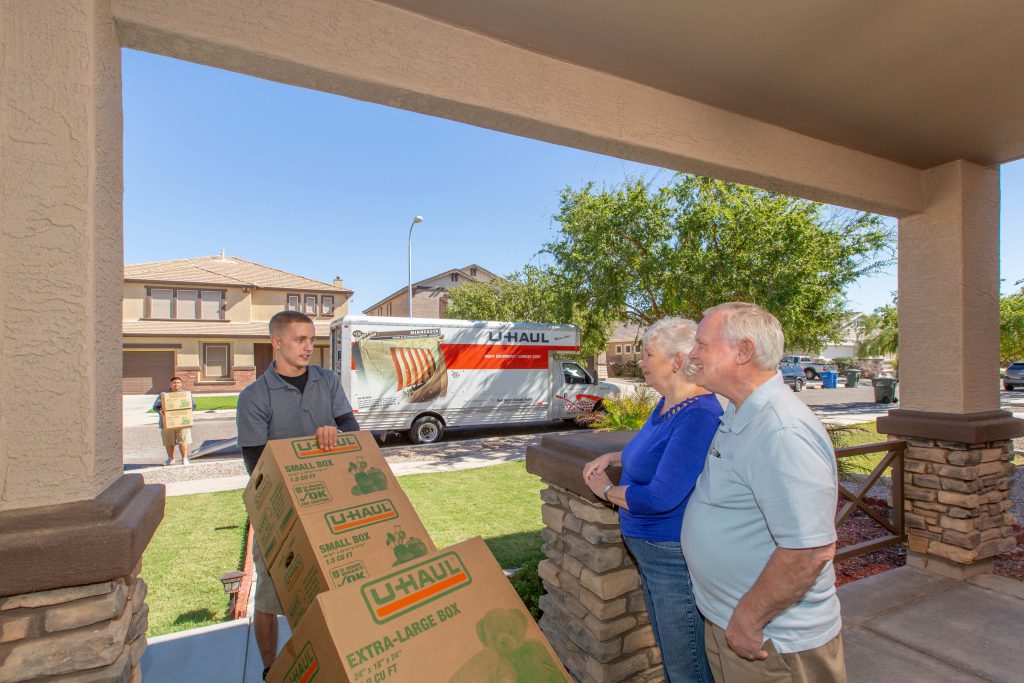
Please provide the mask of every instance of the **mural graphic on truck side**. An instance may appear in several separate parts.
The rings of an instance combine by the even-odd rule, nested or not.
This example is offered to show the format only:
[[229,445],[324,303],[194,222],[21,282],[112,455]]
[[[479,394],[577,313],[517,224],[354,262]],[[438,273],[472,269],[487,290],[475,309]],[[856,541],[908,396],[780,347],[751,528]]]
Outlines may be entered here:
[[382,383],[408,403],[422,403],[445,397],[449,388],[446,361],[440,347],[443,337],[437,328],[386,333],[365,333],[352,343],[353,371],[364,373],[367,383]]

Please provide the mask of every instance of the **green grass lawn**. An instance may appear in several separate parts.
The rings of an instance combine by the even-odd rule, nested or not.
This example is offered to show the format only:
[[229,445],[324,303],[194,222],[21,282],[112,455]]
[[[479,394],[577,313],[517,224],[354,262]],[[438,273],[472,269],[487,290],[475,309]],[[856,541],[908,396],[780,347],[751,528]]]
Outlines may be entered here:
[[[246,517],[239,490],[167,498],[166,514],[143,557],[142,575],[149,588],[149,637],[217,623],[225,620],[228,602],[217,576],[241,567]],[[483,537],[502,567],[519,567],[542,560],[540,531],[542,527],[539,492],[543,485],[540,479],[527,473],[523,461],[449,473],[401,476],[400,482],[439,549],[478,535]]]
[[209,625],[225,620],[228,601],[218,577],[229,571],[240,569],[244,549],[247,518],[241,499],[241,490],[167,498],[165,516],[143,556],[141,575],[148,585],[149,624],[148,637]]
[[[196,408],[197,411],[219,410],[232,410],[237,409],[238,395],[230,395],[228,396],[195,396]],[[149,413],[156,412],[150,408]]]
[[518,567],[542,559],[540,531],[542,527],[539,492],[545,486],[539,478],[527,472],[523,461],[489,467],[438,474],[409,475],[400,478],[401,483],[437,547],[442,548],[478,535],[482,536],[502,567]]

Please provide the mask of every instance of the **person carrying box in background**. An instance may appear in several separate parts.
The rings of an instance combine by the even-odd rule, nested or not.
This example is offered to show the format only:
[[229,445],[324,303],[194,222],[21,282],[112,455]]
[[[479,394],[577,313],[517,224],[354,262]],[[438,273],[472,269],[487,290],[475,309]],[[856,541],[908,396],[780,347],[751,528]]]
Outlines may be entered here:
[[[351,406],[335,373],[310,364],[316,330],[311,318],[298,311],[281,311],[272,317],[269,324],[270,341],[274,351],[274,359],[265,372],[239,394],[236,417],[238,438],[247,471],[251,475],[268,441],[316,435],[320,449],[329,450],[335,446],[338,431],[360,431]],[[284,614],[258,545],[253,543],[254,568],[257,575],[255,599],[254,634],[264,666],[264,680],[277,655],[278,629],[277,615]]]
[[[159,414],[158,425],[167,455],[164,465],[173,465],[175,445],[179,449],[183,465],[189,465],[188,453],[189,446],[192,442],[190,426],[174,429],[164,429],[163,393],[176,393],[182,391],[183,383],[180,377],[175,376],[171,378],[167,392],[163,392],[157,396],[151,408]],[[196,410],[196,404],[193,397],[192,402],[192,410]]]

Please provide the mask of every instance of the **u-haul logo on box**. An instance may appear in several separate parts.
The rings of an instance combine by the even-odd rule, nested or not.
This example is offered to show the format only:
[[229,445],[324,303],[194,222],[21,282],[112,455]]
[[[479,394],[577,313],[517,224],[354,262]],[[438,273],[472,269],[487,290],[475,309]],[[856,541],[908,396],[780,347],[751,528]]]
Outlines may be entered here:
[[324,517],[330,531],[336,535],[383,522],[398,519],[399,515],[391,499],[383,499],[360,505],[343,508],[325,513]]
[[285,683],[308,683],[314,679],[319,672],[319,666],[316,655],[311,645],[311,643],[307,642],[297,656],[295,661],[292,665],[286,672],[283,679]]
[[334,447],[328,450],[321,450],[316,438],[308,438],[296,439],[291,441],[294,455],[300,459],[360,451],[362,447],[358,440],[353,434],[345,433],[339,433]]
[[302,572],[303,566],[302,557],[297,555],[294,558],[285,575],[285,582],[288,590],[291,591],[295,585]]
[[458,554],[451,551],[363,585],[361,591],[364,602],[376,623],[382,624],[471,584],[472,578]]

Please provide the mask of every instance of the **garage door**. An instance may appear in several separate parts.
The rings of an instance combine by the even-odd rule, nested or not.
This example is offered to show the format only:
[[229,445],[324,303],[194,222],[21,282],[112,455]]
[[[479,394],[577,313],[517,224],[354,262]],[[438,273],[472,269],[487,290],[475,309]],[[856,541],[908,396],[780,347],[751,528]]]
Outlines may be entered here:
[[126,394],[155,394],[165,389],[174,373],[174,351],[123,351],[123,361],[122,392]]

